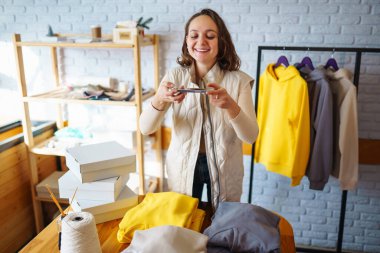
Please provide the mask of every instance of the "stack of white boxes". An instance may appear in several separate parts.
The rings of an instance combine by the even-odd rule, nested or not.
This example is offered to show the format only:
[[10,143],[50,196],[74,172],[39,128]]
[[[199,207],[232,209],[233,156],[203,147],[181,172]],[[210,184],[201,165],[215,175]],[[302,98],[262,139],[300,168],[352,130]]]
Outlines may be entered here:
[[[129,178],[129,174],[135,172],[136,168],[136,156],[134,152],[124,147],[116,141],[107,142],[75,147],[66,150],[66,164],[69,169],[58,181],[60,198],[68,198],[72,205],[73,210],[77,212],[84,211],[92,213],[95,217],[96,223],[100,223],[115,219],[122,218],[126,211],[138,204],[138,197],[126,184]],[[77,191],[74,200],[71,199],[76,189]]]

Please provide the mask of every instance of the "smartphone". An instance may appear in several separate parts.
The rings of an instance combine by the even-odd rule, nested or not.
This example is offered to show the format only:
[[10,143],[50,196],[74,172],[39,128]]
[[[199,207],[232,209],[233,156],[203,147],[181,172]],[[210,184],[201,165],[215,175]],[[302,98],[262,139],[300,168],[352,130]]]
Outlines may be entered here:
[[207,91],[206,89],[198,88],[188,88],[186,89],[178,89],[177,91],[181,93],[201,93],[205,94]]

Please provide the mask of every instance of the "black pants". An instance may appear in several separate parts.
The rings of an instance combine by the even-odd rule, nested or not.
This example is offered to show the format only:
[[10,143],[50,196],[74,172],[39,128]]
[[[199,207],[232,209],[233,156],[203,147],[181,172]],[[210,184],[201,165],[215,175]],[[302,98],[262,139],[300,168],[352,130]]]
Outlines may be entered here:
[[211,202],[211,188],[210,177],[207,163],[207,159],[206,154],[199,154],[197,160],[194,173],[193,187],[192,192],[192,197],[197,198],[199,199],[199,203],[201,203],[203,188],[204,184],[207,184],[207,196],[208,202]]

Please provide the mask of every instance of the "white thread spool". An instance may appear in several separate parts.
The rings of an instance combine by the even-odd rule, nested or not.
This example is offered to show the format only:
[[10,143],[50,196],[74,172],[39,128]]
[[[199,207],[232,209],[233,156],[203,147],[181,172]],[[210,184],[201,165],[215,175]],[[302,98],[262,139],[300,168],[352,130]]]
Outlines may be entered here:
[[98,236],[94,217],[91,213],[85,212],[79,212],[77,213],[69,213],[62,221],[61,253],[85,253],[90,252],[94,253],[101,252],[101,248]]

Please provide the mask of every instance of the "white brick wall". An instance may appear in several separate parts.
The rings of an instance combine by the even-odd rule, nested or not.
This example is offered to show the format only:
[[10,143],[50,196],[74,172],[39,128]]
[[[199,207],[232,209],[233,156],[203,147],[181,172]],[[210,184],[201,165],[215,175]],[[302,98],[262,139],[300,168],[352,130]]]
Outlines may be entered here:
[[[141,16],[154,18],[149,32],[161,34],[160,53],[161,61],[160,72],[162,76],[167,69],[176,66],[175,59],[180,54],[184,23],[195,11],[208,6],[219,12],[226,22],[242,60],[242,70],[256,78],[257,45],[364,47],[380,47],[380,0],[237,0],[143,0],[64,0],[5,0],[0,2],[0,89],[10,89],[16,93],[17,87],[13,53],[11,45],[11,35],[16,32],[22,34],[23,39],[39,39],[47,33],[47,25],[51,24],[55,32],[66,33],[89,33],[91,25],[101,24],[103,33],[110,33],[116,22],[120,20],[136,19]],[[337,181],[332,178],[323,192],[309,191],[307,180],[303,179],[301,186],[290,189],[288,180],[259,168],[255,171],[254,190],[254,202],[281,213],[292,223],[297,243],[325,247],[335,247],[340,205],[340,192]],[[358,189],[348,194],[348,201],[344,243],[345,249],[369,252],[380,252],[380,167],[361,165],[360,170],[360,183]],[[93,75],[100,77],[110,76],[128,81],[133,81],[133,66],[131,50],[89,50],[71,49],[60,51],[59,60],[62,80],[66,81],[74,76]],[[360,138],[380,139],[380,54],[363,54],[358,102]],[[45,89],[44,83],[52,83],[49,51],[35,48],[24,49],[26,59],[27,79],[30,83],[29,90],[36,91]],[[142,49],[143,83],[149,86],[153,83],[151,57],[152,50],[147,48]],[[292,63],[300,60],[307,53],[267,52],[264,52],[261,72],[267,63],[275,61],[280,54],[286,53]],[[339,65],[353,70],[355,56],[348,53],[334,53]],[[309,53],[315,64],[324,63],[330,57],[330,53]],[[49,113],[40,116],[48,118],[52,116]],[[44,109],[35,109],[41,113]]]

